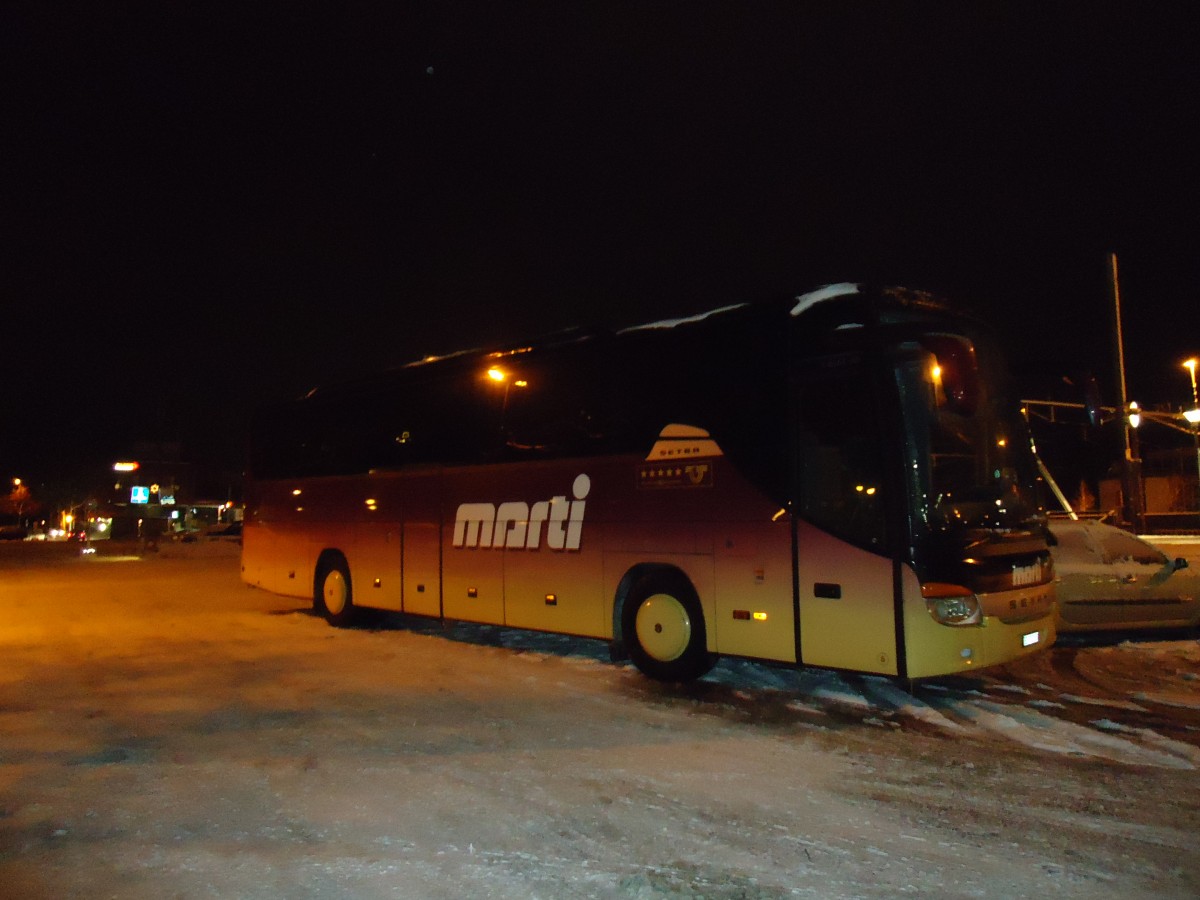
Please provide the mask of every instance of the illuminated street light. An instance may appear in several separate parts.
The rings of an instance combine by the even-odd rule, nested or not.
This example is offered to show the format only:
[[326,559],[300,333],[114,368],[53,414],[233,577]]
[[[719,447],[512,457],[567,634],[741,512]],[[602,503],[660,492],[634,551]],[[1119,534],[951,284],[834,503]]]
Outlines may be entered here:
[[1128,420],[1130,427],[1137,429],[1140,425],[1141,419],[1138,403],[1135,401],[1129,401]]
[[1192,357],[1181,364],[1189,371],[1193,405],[1192,409],[1184,413],[1188,422],[1192,424],[1194,445],[1196,454],[1197,468],[1197,504],[1200,509],[1200,402],[1197,395],[1196,369],[1198,361],[1196,357]]

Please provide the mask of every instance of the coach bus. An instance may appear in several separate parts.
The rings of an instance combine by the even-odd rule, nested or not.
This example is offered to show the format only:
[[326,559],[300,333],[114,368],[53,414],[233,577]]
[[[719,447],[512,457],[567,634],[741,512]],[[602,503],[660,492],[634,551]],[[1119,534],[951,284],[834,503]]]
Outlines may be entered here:
[[721,654],[917,679],[1009,662],[1049,646],[1054,641],[1052,572],[1032,446],[992,341],[980,325],[924,293],[840,283],[777,302],[729,306],[701,315],[610,331],[571,331],[516,346],[427,358],[382,374],[318,388],[299,399],[262,410],[253,430],[241,578],[279,594],[308,598],[333,626],[350,623],[360,608],[600,638],[651,678],[678,682],[703,676]]

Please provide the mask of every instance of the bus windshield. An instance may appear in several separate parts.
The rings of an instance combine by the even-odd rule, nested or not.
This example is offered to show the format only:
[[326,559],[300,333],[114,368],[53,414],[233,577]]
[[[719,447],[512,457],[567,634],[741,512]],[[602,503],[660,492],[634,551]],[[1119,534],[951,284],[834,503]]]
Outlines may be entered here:
[[963,335],[930,333],[897,345],[896,376],[903,410],[909,454],[909,492],[914,520],[932,531],[1008,530],[1029,528],[1038,522],[1036,483],[1025,422],[1001,389],[1005,381],[985,343],[981,346]]

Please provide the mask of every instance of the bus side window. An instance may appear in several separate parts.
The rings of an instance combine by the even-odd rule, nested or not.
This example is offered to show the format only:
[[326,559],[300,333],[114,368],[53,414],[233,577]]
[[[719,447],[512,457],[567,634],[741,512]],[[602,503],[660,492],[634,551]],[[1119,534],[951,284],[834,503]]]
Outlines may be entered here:
[[878,417],[868,377],[859,366],[833,365],[825,369],[818,361],[802,374],[797,396],[796,431],[797,512],[801,518],[853,544],[874,549],[886,547],[886,520],[883,481],[882,441],[878,426]]
[[500,444],[498,437],[502,397],[475,369],[467,369],[414,384],[402,397],[397,397],[390,415],[391,428],[388,435],[394,457],[404,463],[440,462],[450,464],[480,463],[496,460]]
[[587,366],[587,357],[580,354],[557,366],[553,358],[537,360],[522,364],[514,375],[505,400],[503,430],[506,447],[510,452],[539,454],[547,456],[581,454],[597,451],[608,436],[601,398],[605,392],[602,377]]

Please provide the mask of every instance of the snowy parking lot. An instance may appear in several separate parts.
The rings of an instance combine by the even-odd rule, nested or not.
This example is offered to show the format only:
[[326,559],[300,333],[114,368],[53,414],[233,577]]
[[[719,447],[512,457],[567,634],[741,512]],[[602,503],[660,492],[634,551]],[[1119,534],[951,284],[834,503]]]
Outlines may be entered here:
[[1070,642],[1013,667],[906,688],[886,679],[724,661],[704,681],[685,687],[651,683],[594,641],[380,615],[356,630],[332,630],[301,602],[246,588],[239,580],[236,544],[165,545],[157,555],[111,545],[87,557],[66,546],[5,546],[0,557],[0,588],[6,611],[0,634],[0,897],[238,898],[443,897],[781,898],[786,897],[1197,897],[1200,888],[1200,646],[1193,637]]

